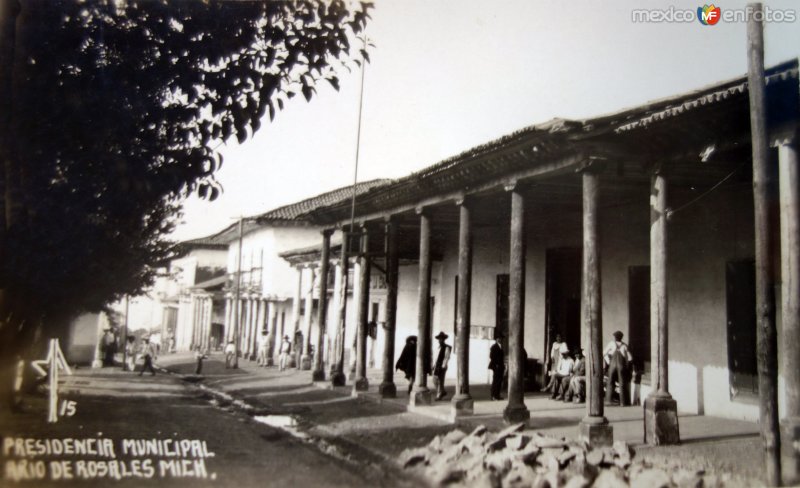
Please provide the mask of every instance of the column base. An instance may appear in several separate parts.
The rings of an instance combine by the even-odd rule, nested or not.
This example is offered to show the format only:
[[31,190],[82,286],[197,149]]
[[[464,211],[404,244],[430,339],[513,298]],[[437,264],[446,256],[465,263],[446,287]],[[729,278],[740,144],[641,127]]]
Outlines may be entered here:
[[788,417],[781,420],[781,467],[784,486],[791,486],[800,485],[800,446],[800,417]]
[[288,358],[287,363],[287,368],[295,368],[297,365],[296,359],[294,355],[290,355]]
[[369,383],[367,378],[365,377],[361,377],[356,380],[354,386],[354,391],[367,391],[369,387]]
[[472,416],[474,413],[474,402],[472,398],[469,394],[465,394],[461,395],[455,395],[452,400],[451,403],[453,417],[456,418],[467,416]]
[[337,387],[346,386],[346,377],[343,372],[337,372],[339,371],[331,373],[330,379],[332,386]]
[[587,440],[591,446],[596,447],[609,446],[613,445],[613,428],[605,417],[596,417],[588,416],[583,418],[579,427],[579,436]]
[[314,370],[312,373],[312,381],[316,382],[325,380],[325,374],[324,370]]
[[678,415],[677,414],[677,402],[667,393],[655,393],[650,395],[645,399],[644,410],[644,443],[652,445],[668,445],[680,443]]
[[272,357],[268,357],[266,361],[266,366],[270,367],[274,366],[274,362]]
[[392,382],[384,382],[379,385],[378,389],[379,393],[382,398],[395,398],[397,395],[397,390],[395,384]]
[[409,400],[409,404],[412,406],[428,406],[432,404],[432,394],[430,390],[426,387],[419,387],[415,386],[410,395]]
[[527,424],[527,423],[530,418],[530,412],[524,404],[513,404],[509,403],[503,411],[503,419],[506,424],[515,424],[523,422]]
[[301,362],[300,367],[301,370],[310,370],[311,368],[311,360],[312,360],[311,356],[307,355],[303,355],[301,358]]
[[103,367],[103,365],[102,360],[95,359],[97,360],[93,360],[91,366],[92,369],[98,369]]

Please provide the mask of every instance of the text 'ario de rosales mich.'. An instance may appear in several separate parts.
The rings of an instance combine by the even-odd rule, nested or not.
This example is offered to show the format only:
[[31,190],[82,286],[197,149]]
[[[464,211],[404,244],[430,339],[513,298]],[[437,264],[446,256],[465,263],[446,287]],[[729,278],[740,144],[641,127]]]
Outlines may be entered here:
[[103,437],[86,438],[39,439],[35,438],[7,437],[2,440],[2,451],[4,470],[3,479],[16,482],[31,480],[54,480],[97,479],[120,480],[130,478],[148,479],[157,478],[183,478],[216,479],[216,474],[207,472],[206,459],[215,457],[215,453],[209,450],[206,441],[194,439],[126,439],[116,440]]

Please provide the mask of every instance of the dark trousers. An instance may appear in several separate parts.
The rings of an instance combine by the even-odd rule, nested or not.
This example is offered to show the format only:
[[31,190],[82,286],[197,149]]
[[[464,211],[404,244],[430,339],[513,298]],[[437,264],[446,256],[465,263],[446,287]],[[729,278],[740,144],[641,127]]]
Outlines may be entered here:
[[106,366],[114,366],[114,356],[115,352],[113,347],[109,345],[106,349],[104,353],[103,365]]
[[434,379],[436,384],[436,388],[437,392],[436,399],[442,399],[446,397],[445,382],[445,377],[447,369],[443,368],[444,369],[438,369],[434,374]]
[[605,399],[605,403],[611,403],[616,384],[619,384],[620,390],[620,406],[630,406],[630,396],[629,379],[627,375],[626,361],[619,352],[615,352],[610,361],[608,372],[608,381],[606,386]]
[[505,368],[501,366],[499,367],[495,367],[492,371],[493,373],[492,378],[491,391],[491,395],[492,399],[500,399]]
[[200,375],[202,371],[203,359],[198,357],[196,367],[195,374]]
[[144,358],[144,364],[142,369],[140,372],[140,376],[142,376],[145,371],[145,370],[149,370],[151,374],[151,375],[155,375],[155,370],[153,366],[152,359],[153,358],[149,355],[145,355]]

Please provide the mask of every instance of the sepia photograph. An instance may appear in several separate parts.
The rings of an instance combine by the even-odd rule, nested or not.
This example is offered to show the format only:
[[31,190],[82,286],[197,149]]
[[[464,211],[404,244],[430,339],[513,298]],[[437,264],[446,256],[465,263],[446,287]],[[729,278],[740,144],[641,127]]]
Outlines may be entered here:
[[0,487],[229,487],[734,488],[800,486],[800,5],[792,0],[697,2],[499,0],[0,0]]

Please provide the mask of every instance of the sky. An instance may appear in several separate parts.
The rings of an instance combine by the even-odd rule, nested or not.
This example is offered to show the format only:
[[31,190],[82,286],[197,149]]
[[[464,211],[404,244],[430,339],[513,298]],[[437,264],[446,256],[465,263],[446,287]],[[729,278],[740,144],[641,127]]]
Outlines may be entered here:
[[[366,32],[373,45],[364,77],[358,181],[376,178],[398,178],[516,130],[557,117],[578,119],[597,116],[746,74],[746,24],[722,20],[714,25],[702,25],[695,16],[690,22],[633,22],[633,9],[696,11],[700,3],[637,1],[602,2],[585,0],[561,1],[511,0],[376,0]],[[185,202],[183,220],[171,237],[180,240],[209,235],[227,226],[240,216],[253,215],[353,183],[355,166],[361,72],[340,72],[340,92],[323,82],[310,103],[295,96],[271,123],[265,120],[260,131],[241,145],[232,140],[220,149],[226,162],[216,175],[225,192],[213,203],[193,196]],[[765,61],[767,66],[800,57],[800,12],[797,1],[764,1],[766,8],[793,12],[798,21],[765,23]],[[715,4],[724,11],[745,8],[745,1],[727,1]]]

